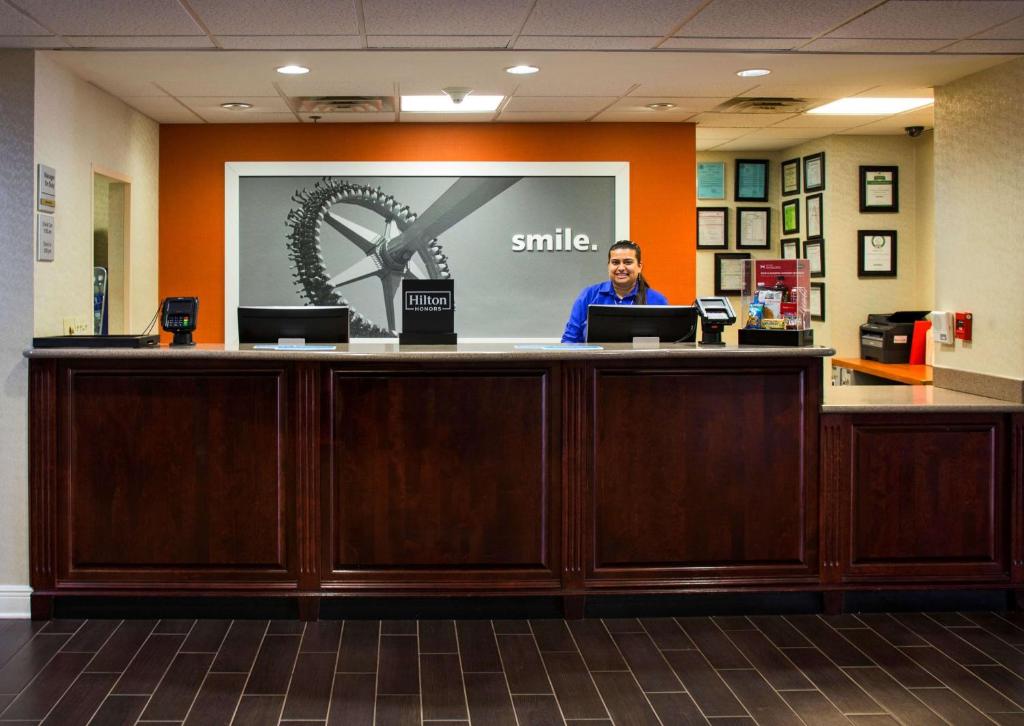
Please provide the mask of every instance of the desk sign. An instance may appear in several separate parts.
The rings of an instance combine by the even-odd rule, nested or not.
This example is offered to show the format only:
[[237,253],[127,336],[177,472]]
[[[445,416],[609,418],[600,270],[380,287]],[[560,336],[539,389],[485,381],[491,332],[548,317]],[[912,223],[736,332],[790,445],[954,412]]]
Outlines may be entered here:
[[454,281],[450,279],[433,279],[423,280],[403,279],[401,292],[402,300],[402,331],[399,337],[400,344],[424,345],[454,345],[458,341],[454,329]]
[[37,214],[37,261],[54,261],[54,236],[55,218],[51,215],[41,214]]
[[56,204],[55,197],[55,169],[39,163],[38,167],[37,188],[38,192],[37,203],[37,207],[38,211],[49,212],[54,213]]

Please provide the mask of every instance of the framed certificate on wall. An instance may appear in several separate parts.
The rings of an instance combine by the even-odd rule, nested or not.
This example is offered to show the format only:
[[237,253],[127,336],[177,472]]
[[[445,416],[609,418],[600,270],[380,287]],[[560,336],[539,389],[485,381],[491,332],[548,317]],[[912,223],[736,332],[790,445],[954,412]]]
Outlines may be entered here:
[[738,207],[736,211],[737,215],[737,249],[770,249],[770,208]]
[[897,232],[893,230],[858,230],[858,277],[897,277]]
[[735,201],[768,201],[768,175],[769,161],[765,160],[737,159],[736,163],[735,182]]
[[697,209],[697,249],[728,249],[728,207],[703,207]]

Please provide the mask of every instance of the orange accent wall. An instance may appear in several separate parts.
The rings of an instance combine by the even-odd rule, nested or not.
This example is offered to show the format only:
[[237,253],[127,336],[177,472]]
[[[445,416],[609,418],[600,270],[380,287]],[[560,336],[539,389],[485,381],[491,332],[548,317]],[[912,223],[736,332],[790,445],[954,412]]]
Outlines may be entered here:
[[695,296],[695,127],[691,124],[664,123],[600,124],[459,124],[435,123],[369,124],[340,123],[316,125],[160,125],[160,259],[159,296],[198,295],[201,303],[196,341],[223,342],[224,333],[224,163],[230,161],[626,161],[630,163],[630,237],[643,246],[645,270],[655,287],[675,303],[688,304]]

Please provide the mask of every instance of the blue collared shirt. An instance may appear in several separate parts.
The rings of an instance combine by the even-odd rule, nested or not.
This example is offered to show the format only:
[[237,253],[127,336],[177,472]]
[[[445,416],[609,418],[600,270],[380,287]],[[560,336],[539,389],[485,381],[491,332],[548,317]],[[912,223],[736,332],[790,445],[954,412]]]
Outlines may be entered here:
[[[619,298],[615,292],[611,281],[607,280],[583,289],[573,304],[569,319],[560,342],[565,343],[569,342],[582,343],[586,341],[586,330],[588,306],[592,304],[611,305],[633,305],[636,297],[636,286],[625,298]],[[647,305],[668,305],[668,300],[664,295],[652,288],[647,289]]]

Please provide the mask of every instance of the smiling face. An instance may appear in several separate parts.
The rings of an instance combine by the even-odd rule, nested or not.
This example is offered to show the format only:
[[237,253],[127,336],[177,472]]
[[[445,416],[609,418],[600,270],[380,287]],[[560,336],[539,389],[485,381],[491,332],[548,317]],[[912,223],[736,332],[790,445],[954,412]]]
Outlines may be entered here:
[[627,295],[634,287],[642,269],[642,264],[639,259],[636,251],[628,247],[612,248],[609,254],[608,265],[608,271],[609,277],[617,294],[621,297]]

